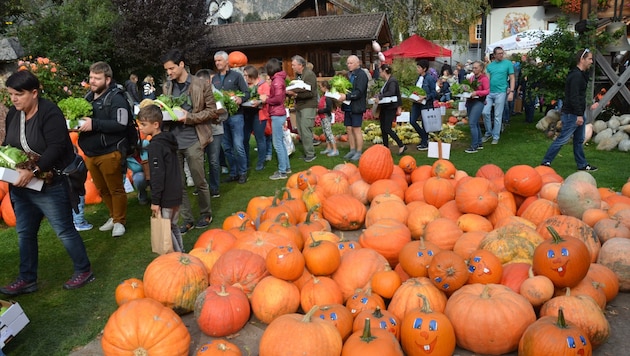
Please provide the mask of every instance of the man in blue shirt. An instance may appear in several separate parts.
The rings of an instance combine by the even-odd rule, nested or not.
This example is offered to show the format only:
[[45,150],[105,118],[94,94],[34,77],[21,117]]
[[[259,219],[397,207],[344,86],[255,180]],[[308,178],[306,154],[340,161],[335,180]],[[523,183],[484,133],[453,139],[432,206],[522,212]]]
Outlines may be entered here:
[[[514,67],[511,61],[504,58],[504,51],[500,46],[493,49],[494,61],[486,67],[486,71],[490,79],[490,92],[486,99],[486,104],[483,111],[485,134],[481,142],[486,142],[492,139],[492,144],[498,144],[500,137],[503,111],[506,100],[510,102],[514,100],[515,80],[514,71]],[[491,112],[494,104],[494,120],[491,119]]]

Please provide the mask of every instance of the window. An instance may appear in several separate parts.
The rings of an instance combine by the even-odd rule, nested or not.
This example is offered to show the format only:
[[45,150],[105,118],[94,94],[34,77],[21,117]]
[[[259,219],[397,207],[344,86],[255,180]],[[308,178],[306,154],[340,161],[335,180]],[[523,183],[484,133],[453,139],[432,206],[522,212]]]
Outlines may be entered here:
[[475,37],[477,40],[481,40],[482,36],[482,24],[480,23],[476,25],[475,32]]

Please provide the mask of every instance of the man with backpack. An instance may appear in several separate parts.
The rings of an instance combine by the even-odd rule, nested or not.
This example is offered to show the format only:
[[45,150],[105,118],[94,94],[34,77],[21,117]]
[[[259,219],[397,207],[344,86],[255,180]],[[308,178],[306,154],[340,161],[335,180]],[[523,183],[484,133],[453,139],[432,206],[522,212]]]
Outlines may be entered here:
[[93,181],[109,211],[109,218],[98,230],[103,231],[112,231],[112,237],[120,237],[125,233],[127,198],[123,183],[123,169],[127,154],[132,144],[128,138],[128,132],[134,119],[124,92],[115,84],[111,67],[106,62],[96,62],[90,66],[89,80],[90,90],[86,96],[87,100],[93,104],[93,116],[84,118],[85,122],[79,128],[80,133],[78,143],[86,156],[85,162]]

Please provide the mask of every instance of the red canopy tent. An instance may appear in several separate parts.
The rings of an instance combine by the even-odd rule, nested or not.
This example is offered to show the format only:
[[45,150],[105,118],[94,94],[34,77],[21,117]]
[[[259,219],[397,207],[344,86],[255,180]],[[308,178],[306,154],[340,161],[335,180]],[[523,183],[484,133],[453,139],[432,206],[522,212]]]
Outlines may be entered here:
[[451,57],[452,53],[449,49],[442,47],[423,38],[416,34],[414,34],[399,44],[384,52],[383,54],[388,62],[392,60],[394,57],[417,58],[429,58],[433,59],[436,57]]

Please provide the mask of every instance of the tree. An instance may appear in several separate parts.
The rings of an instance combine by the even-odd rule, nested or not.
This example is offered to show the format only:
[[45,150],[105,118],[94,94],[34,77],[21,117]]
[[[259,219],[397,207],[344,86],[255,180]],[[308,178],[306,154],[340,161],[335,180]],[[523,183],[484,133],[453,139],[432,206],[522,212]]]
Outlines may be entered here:
[[400,33],[405,39],[416,33],[431,40],[442,40],[446,41],[455,40],[463,44],[468,41],[468,33],[470,26],[476,24],[479,17],[488,6],[488,0],[391,0],[387,1],[375,0],[366,0],[361,2],[360,7],[363,11],[383,11],[387,13],[395,39]]
[[204,23],[208,15],[208,7],[205,0],[191,0],[180,2],[176,2],[164,0],[112,0],[121,16],[121,20],[114,29],[114,34],[116,38],[115,55],[129,71],[140,71],[150,69],[162,68],[162,64],[158,58],[172,48],[178,48],[184,52],[187,64],[196,64],[208,56],[208,43],[211,38],[207,36],[208,27]]
[[96,61],[106,61],[112,64],[114,43],[111,31],[112,25],[116,21],[117,16],[108,0],[66,0],[59,4],[49,2],[47,6],[36,13],[32,13],[32,18],[29,23],[18,27],[15,31],[26,51],[32,57],[46,57],[58,63],[62,64],[70,78],[77,83],[88,76],[89,66]]

